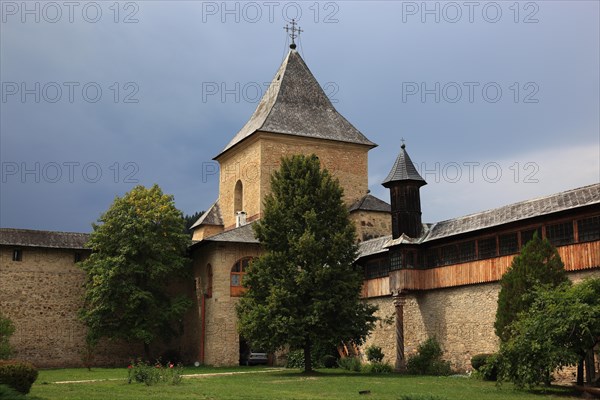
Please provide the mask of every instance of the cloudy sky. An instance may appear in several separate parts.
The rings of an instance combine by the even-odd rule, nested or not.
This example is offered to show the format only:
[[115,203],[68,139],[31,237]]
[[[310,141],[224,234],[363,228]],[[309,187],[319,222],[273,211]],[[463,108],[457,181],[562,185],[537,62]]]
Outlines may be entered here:
[[389,200],[381,182],[390,169],[404,137],[410,155],[429,184],[421,190],[424,222],[435,222],[600,181],[599,72],[599,5],[598,1],[474,2],[349,1],[327,2],[75,1],[71,2],[1,1],[0,76],[2,87],[0,118],[1,168],[0,227],[86,232],[113,200],[138,184],[159,184],[185,214],[206,209],[218,196],[218,179],[212,159],[246,122],[286,54],[287,38],[282,28],[290,18],[298,19],[302,30],[299,51],[339,111],[378,146],[370,152],[369,177],[371,193]]

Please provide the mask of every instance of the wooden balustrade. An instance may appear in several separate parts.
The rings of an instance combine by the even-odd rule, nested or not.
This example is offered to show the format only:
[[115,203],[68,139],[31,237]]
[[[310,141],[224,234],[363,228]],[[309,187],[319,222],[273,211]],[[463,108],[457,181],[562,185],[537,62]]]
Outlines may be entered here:
[[[515,255],[510,255],[428,269],[407,269],[391,271],[389,277],[366,280],[363,287],[362,297],[369,297],[388,296],[392,291],[407,290],[425,290],[473,284],[498,281],[510,266]],[[558,247],[558,251],[567,271],[577,271],[600,267],[600,241],[581,243]]]

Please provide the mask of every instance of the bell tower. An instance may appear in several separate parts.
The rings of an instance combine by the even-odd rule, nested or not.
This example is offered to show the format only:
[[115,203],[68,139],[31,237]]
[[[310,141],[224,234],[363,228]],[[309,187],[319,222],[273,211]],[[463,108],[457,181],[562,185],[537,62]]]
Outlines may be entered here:
[[420,187],[426,185],[426,182],[419,174],[406,151],[406,145],[403,143],[399,154],[390,172],[382,184],[382,185],[390,190],[391,209],[392,219],[392,235],[393,239],[397,239],[403,234],[412,238],[417,238],[421,235],[422,231],[420,196]]

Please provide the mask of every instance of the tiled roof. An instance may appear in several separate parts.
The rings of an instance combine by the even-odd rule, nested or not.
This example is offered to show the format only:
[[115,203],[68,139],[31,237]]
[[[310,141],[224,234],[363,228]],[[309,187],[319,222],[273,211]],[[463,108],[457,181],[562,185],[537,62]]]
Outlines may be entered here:
[[389,236],[385,236],[369,240],[359,243],[358,258],[385,252],[388,250],[386,244],[391,240],[392,236],[388,235]]
[[589,205],[600,204],[600,183],[591,185],[543,197],[520,202],[494,209],[449,220],[435,223],[423,239],[423,241],[430,241],[450,236],[496,226],[516,221],[558,212]]
[[232,229],[204,239],[203,241],[225,242],[246,243],[259,243],[258,239],[256,239],[252,226],[252,222],[240,227]]
[[190,230],[197,227],[201,225],[223,225],[223,222],[218,201],[216,201],[207,211],[202,214],[199,218],[190,228]]
[[66,249],[86,249],[85,243],[89,240],[89,234],[83,233],[63,232],[45,231],[21,229],[4,228],[0,228],[0,245],[4,245],[30,247],[55,248]]
[[349,207],[350,212],[358,210],[371,211],[391,212],[391,206],[384,201],[370,194],[368,194],[360,199]]
[[333,106],[331,102],[296,50],[290,50],[250,119],[227,145],[216,158],[234,146],[258,131],[268,132],[346,142],[360,144],[372,147],[376,146],[342,116]]
[[389,174],[381,184],[387,187],[386,184],[397,181],[411,180],[416,181],[421,181],[426,184],[425,180],[419,174],[405,149],[405,145],[402,144],[400,152]]

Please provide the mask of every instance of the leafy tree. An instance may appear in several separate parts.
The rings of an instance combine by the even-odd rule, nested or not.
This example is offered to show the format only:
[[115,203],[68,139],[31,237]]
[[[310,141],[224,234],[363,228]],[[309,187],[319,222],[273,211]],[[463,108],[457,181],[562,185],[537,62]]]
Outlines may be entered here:
[[[551,371],[564,366],[578,364],[583,365],[583,361],[600,340],[600,278],[586,280],[574,286],[564,284],[551,290],[540,288],[535,292],[536,298],[530,308],[521,314],[514,324],[514,335],[506,342],[501,344],[500,355],[500,378],[511,381],[521,387],[532,386],[546,381]],[[593,362],[588,366],[588,383],[594,380],[594,367]],[[583,384],[582,367],[578,372],[578,383]]]
[[142,186],[137,186],[121,198],[116,198],[108,211],[102,215],[93,229],[88,245],[93,252],[80,266],[87,272],[86,289],[83,307],[79,315],[88,327],[88,342],[94,344],[103,337],[143,343],[147,358],[150,354],[149,344],[159,337],[166,340],[176,334],[173,324],[180,321],[185,311],[191,304],[191,300],[183,296],[171,297],[166,289],[171,277],[182,276],[187,265],[186,250],[190,240],[183,232],[183,220],[181,212],[175,208],[172,196],[163,194],[158,185],[148,189]]
[[355,230],[348,218],[348,211],[342,200],[343,190],[327,170],[321,170],[317,156],[297,156],[282,159],[280,170],[275,172],[271,179],[271,193],[265,198],[264,217],[254,225],[255,233],[266,253],[251,263],[243,284],[248,288],[237,305],[240,334],[256,347],[273,350],[289,345],[291,349],[304,349],[304,370],[309,373],[312,369],[311,349],[317,345],[336,344],[343,340],[354,340],[360,344],[374,326],[376,308],[359,300],[363,278],[361,269],[353,263],[356,257]]
[[0,311],[0,360],[4,359],[8,359],[12,353],[10,345],[9,340],[15,330],[15,328],[12,322],[9,318],[3,316]]
[[511,267],[503,276],[500,282],[501,288],[499,294],[495,325],[496,335],[504,342],[510,339],[511,335],[510,325],[517,317],[518,313],[527,310],[533,302],[532,289],[539,285],[554,287],[568,281],[563,263],[557,251],[547,239],[543,240],[536,235],[523,248],[520,254],[514,258]]

